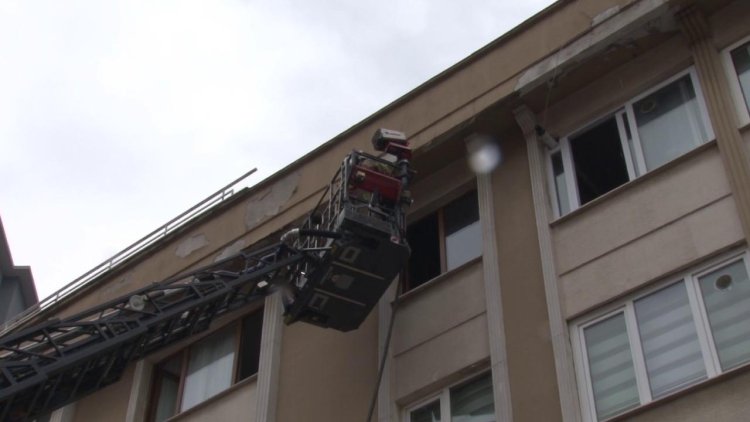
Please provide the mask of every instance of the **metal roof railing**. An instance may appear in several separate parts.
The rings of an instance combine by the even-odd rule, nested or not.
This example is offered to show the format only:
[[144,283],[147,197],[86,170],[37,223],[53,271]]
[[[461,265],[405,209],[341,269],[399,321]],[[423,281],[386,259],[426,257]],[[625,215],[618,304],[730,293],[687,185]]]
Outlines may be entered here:
[[0,336],[4,335],[19,326],[30,320],[42,312],[54,306],[81,289],[91,284],[94,280],[116,268],[131,257],[162,239],[196,217],[228,199],[235,193],[235,189],[248,177],[257,171],[256,167],[228,184],[214,193],[145,236],[77,278],[38,303],[28,308],[3,324],[0,330]]

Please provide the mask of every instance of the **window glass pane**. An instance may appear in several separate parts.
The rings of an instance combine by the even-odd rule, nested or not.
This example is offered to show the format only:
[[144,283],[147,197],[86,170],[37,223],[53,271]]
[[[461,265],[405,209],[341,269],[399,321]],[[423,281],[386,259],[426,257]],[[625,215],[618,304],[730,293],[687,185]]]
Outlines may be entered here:
[[212,335],[189,349],[189,361],[182,402],[181,410],[185,410],[224,390],[231,385],[235,345],[235,337],[232,330],[228,329]]
[[598,419],[604,419],[635,407],[640,404],[629,340],[624,317],[621,313],[583,329],[596,411]]
[[558,208],[560,215],[567,214],[570,210],[567,186],[565,178],[564,165],[563,167],[561,152],[558,151],[551,155],[552,168]]
[[439,400],[410,412],[410,422],[440,422],[441,417],[440,412],[440,404]]
[[481,239],[482,235],[480,223],[477,221],[446,237],[446,266],[447,270],[451,270],[481,255]]
[[161,379],[161,383],[159,391],[159,397],[154,422],[162,422],[175,414],[179,384],[179,380],[171,377],[165,377]]
[[177,402],[179,385],[181,374],[182,359],[183,353],[181,352],[156,366],[155,374],[155,382],[154,387],[158,389],[156,400],[156,408],[154,411],[154,421],[159,422],[163,421],[175,414],[177,409]]
[[732,51],[731,54],[732,59],[740,84],[745,103],[750,111],[750,43],[747,43],[742,46]]
[[463,385],[450,389],[451,422],[491,422],[495,421],[494,414],[494,405],[491,375],[489,373],[481,377]]
[[657,398],[684,386],[705,378],[706,371],[686,288],[684,283],[677,283],[635,302],[636,315],[646,367],[653,397]]
[[679,156],[707,140],[707,131],[700,113],[697,98],[689,74],[633,104],[633,108],[647,170],[655,168]]
[[574,136],[569,139],[580,201],[582,205],[602,195],[627,182],[629,178],[618,127],[614,116],[613,116],[580,134]]
[[750,281],[743,261],[738,261],[700,277],[699,282],[711,329],[721,365],[723,370],[727,370],[750,360]]
[[444,208],[444,225],[446,236],[445,242],[446,246],[446,266],[447,270],[453,269],[481,255],[481,229],[479,220],[477,192],[473,191],[452,202]]

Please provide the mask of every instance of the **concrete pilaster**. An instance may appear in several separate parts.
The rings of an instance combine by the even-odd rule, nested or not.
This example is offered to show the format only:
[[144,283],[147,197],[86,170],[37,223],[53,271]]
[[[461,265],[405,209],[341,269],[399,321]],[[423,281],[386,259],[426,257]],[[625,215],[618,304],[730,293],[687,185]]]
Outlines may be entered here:
[[719,53],[713,42],[708,22],[702,12],[694,6],[689,6],[675,15],[690,45],[710,119],[715,133],[720,154],[733,195],[746,240],[750,238],[750,160],[748,152],[743,144],[730,94],[729,85],[726,74],[723,70]]
[[581,416],[576,378],[568,328],[562,312],[561,300],[558,288],[550,229],[551,213],[546,187],[544,169],[544,154],[535,130],[536,120],[532,112],[525,105],[514,110],[515,118],[523,133],[526,141],[535,214],[545,293],[558,388],[563,421],[568,422],[576,422],[581,420]]

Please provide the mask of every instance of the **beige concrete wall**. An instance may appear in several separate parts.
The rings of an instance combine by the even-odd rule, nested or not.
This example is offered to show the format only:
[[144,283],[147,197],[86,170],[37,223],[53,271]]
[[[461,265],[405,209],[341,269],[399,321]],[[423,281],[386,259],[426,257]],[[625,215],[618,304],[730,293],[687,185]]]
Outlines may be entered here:
[[656,174],[647,175],[637,182],[579,213],[561,221],[553,226],[553,239],[565,313],[568,317],[573,316],[675,270],[682,268],[741,240],[742,231],[717,150],[712,145]]
[[235,421],[254,422],[255,418],[256,400],[257,396],[256,389],[256,382],[253,381],[234,387],[229,391],[207,401],[189,410],[169,419],[170,422],[201,422],[205,421],[216,422],[226,422]]
[[[564,315],[571,317],[656,278],[737,242],[741,236],[726,177],[715,145],[681,159],[664,169],[651,173],[559,220],[552,225],[552,238],[556,265],[560,282]],[[550,107],[547,113],[547,127],[553,133],[565,135],[615,110],[634,96],[689,66],[692,62],[690,50],[681,34],[676,33],[670,39],[635,57],[629,62],[599,77]],[[734,18],[723,32],[726,39],[741,23]],[[660,260],[649,259],[658,250]]]
[[742,0],[735,0],[726,7],[722,8],[709,17],[709,22],[717,48],[721,49],[729,45],[750,34],[750,28],[747,21],[750,17],[750,3]]
[[699,387],[694,391],[678,395],[675,399],[657,405],[636,415],[627,418],[628,421],[639,422],[681,422],[732,421],[746,421],[750,412],[750,401],[747,394],[750,390],[750,375],[747,371],[743,373],[723,379],[717,380],[710,385]]
[[421,392],[434,393],[440,384],[449,377],[489,357],[481,261],[475,261],[450,273],[444,274],[413,292],[398,305],[392,340],[395,372],[395,398],[399,401],[407,401]]
[[307,324],[295,324],[284,328],[284,334],[281,347],[280,380],[278,393],[277,422],[299,422],[358,421],[366,418],[371,397],[374,390],[377,371],[377,311],[373,311],[358,330],[346,333],[320,328]]
[[502,164],[493,175],[495,219],[502,298],[502,308],[504,322],[511,393],[514,421],[558,421],[562,418],[560,408],[544,288],[528,164],[523,136],[520,132],[504,134],[503,150],[505,158]]
[[125,421],[134,373],[135,365],[131,365],[125,372],[119,381],[106,387],[91,395],[85,397],[75,403],[73,422],[108,421],[112,422],[117,421]]

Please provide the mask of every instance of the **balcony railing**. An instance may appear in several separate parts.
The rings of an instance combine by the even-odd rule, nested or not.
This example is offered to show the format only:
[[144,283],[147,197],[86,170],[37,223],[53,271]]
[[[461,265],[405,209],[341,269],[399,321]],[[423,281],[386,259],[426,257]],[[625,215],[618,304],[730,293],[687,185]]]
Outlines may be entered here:
[[235,189],[246,187],[242,185],[249,176],[258,170],[252,169],[206,198],[116,254],[93,268],[31,307],[28,308],[3,324],[0,330],[0,336],[4,335],[19,326],[30,320],[43,311],[52,307],[81,289],[90,285],[93,281],[116,268],[133,256],[162,239],[169,234],[182,227],[188,222],[223,202],[235,194]]

